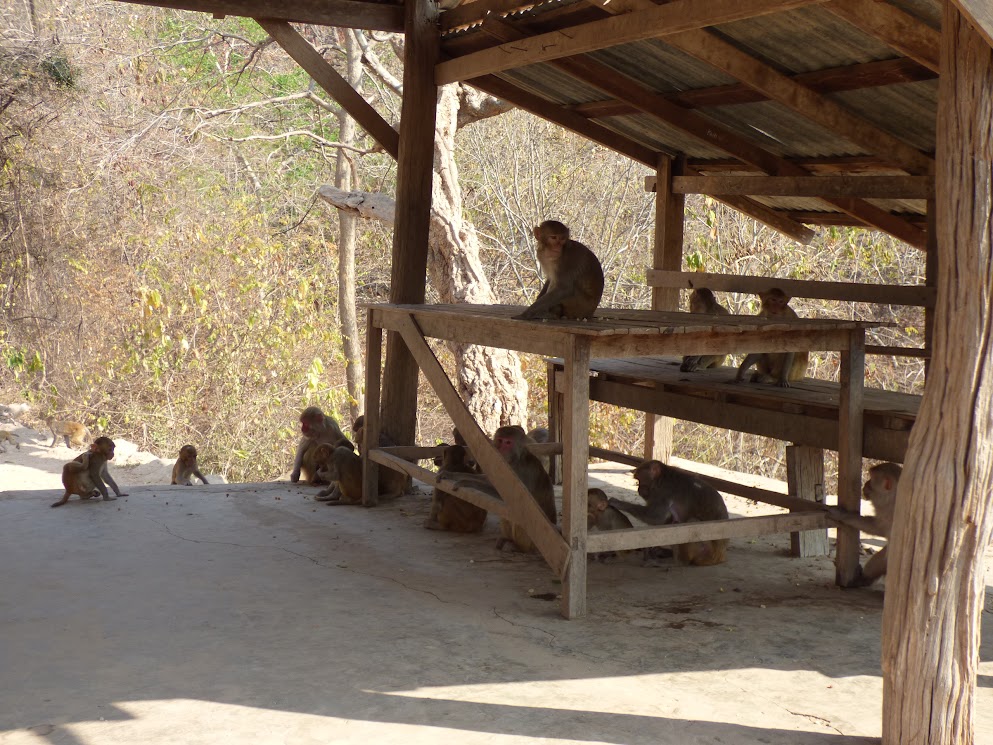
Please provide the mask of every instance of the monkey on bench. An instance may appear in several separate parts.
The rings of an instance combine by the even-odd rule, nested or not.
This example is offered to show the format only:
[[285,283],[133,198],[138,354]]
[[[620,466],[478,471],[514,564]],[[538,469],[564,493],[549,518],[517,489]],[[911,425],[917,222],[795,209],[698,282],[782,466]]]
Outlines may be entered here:
[[[640,505],[613,498],[609,499],[609,505],[629,514],[650,525],[720,520],[728,520],[728,511],[720,493],[712,486],[690,474],[652,459],[643,463],[635,469],[634,476],[639,485],[638,492],[647,505]],[[706,566],[719,564],[725,561],[728,538],[686,543],[675,546],[675,555],[680,562],[687,565]]]
[[584,319],[592,317],[601,299],[604,287],[604,277],[602,267],[597,257],[587,246],[570,238],[569,229],[560,221],[546,220],[532,230],[537,243],[537,256],[546,280],[534,303],[514,318],[523,320],[540,319]]
[[[712,291],[707,288],[696,288],[691,294],[689,300],[690,312],[696,314],[723,315],[729,315],[729,311],[718,303]],[[692,355],[683,357],[680,367],[681,372],[690,372],[724,365],[727,359],[727,355]]]
[[[741,382],[747,370],[754,364],[756,370],[751,377],[751,382],[775,383],[781,387],[790,387],[790,381],[802,380],[805,376],[809,360],[809,352],[789,352],[787,353],[752,353],[747,355],[739,367],[734,382]],[[757,316],[787,321],[797,319],[797,314],[788,304],[791,298],[778,288],[773,288],[765,292],[759,293],[761,309]]]
[[[897,487],[902,473],[902,467],[894,463],[886,462],[873,466],[869,472],[869,477],[863,487],[863,498],[874,506],[875,516],[864,516],[852,513],[838,507],[829,509],[829,516],[836,521],[868,533],[889,539],[892,529]],[[860,587],[869,586],[886,573],[888,558],[888,543],[879,552],[873,555],[859,571],[850,587]]]

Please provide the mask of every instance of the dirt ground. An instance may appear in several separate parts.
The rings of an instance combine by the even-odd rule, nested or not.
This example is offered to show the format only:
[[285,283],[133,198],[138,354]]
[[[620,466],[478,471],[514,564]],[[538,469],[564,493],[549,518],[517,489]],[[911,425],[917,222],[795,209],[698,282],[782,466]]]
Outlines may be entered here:
[[[637,553],[589,567],[589,616],[568,622],[559,615],[559,585],[538,557],[497,553],[493,517],[482,535],[459,536],[422,530],[430,499],[426,488],[378,509],[326,506],[311,500],[316,489],[285,483],[167,487],[170,464],[121,443],[112,473],[130,496],[111,502],[73,500],[55,511],[61,465],[76,453],[20,426],[22,449],[0,453],[1,640],[0,744],[204,743],[538,743],[850,745],[875,741],[880,733],[881,681],[879,661],[883,587],[843,591],[834,586],[831,558],[789,559],[789,536],[732,541],[726,565],[686,569],[668,559],[646,567]],[[993,601],[988,598],[976,704],[978,744],[993,741]],[[593,483],[614,489],[632,486],[626,468],[593,466]],[[758,514],[759,507],[728,497],[731,515]]]

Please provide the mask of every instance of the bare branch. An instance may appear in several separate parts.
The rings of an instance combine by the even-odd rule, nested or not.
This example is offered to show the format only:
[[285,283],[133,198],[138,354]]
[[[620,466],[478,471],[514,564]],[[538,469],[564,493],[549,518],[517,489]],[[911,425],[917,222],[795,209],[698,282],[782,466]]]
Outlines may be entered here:
[[362,51],[363,58],[362,61],[385,85],[391,89],[398,95],[402,95],[402,83],[387,70],[369,44],[368,40],[362,31],[358,30],[353,30],[356,39]]
[[312,132],[305,130],[293,130],[274,135],[255,135],[237,138],[228,136],[206,135],[218,141],[231,142],[266,141],[284,140],[294,136],[308,137],[324,147],[346,150],[362,155],[381,151],[378,146],[371,149],[361,149],[327,140]]
[[395,200],[391,197],[377,192],[345,191],[329,185],[325,185],[318,188],[318,196],[333,207],[350,212],[365,219],[373,219],[386,224],[392,226],[395,220]]

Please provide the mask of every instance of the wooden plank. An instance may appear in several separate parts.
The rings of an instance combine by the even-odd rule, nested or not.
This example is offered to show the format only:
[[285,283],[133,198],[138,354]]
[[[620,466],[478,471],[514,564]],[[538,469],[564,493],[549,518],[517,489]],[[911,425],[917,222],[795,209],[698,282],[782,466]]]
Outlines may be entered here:
[[685,194],[818,197],[854,197],[876,199],[929,199],[934,193],[934,178],[929,176],[756,176],[721,175],[717,176],[679,176],[673,179],[672,192]]
[[378,504],[378,468],[369,456],[374,447],[369,446],[378,444],[381,429],[380,423],[382,356],[383,331],[374,323],[374,313],[370,308],[367,312],[366,355],[366,381],[365,385],[366,407],[364,414],[363,441],[360,445],[363,469],[363,491],[362,502],[364,506],[372,506]]
[[444,453],[449,445],[440,445],[436,446],[393,446],[376,448],[378,451],[384,453],[406,460],[421,460],[432,459]]
[[403,28],[403,9],[398,5],[364,2],[353,0],[125,0],[137,4],[214,14],[215,18],[229,15],[256,18],[262,17],[274,20],[393,32],[401,32]]
[[844,348],[846,332],[836,329],[803,328],[793,323],[777,332],[770,326],[761,331],[745,331],[721,334],[734,327],[714,325],[711,334],[690,334],[680,337],[677,332],[667,336],[653,335],[605,336],[591,340],[594,357],[627,357],[672,353],[676,350],[689,355],[729,353],[808,351],[814,350],[829,351]]
[[[841,226],[866,228],[865,222],[847,213],[812,210],[784,210],[781,214],[794,221],[800,223],[821,226]],[[924,228],[926,220],[924,215],[900,214],[900,219],[905,223],[919,230]]]
[[777,287],[792,297],[811,298],[855,302],[915,306],[933,308],[936,297],[935,288],[922,285],[877,285],[865,283],[829,282],[698,272],[678,272],[647,269],[646,283],[653,286],[677,287],[690,290],[703,286],[714,291],[725,291],[757,294]]
[[866,201],[852,198],[837,197],[823,200],[851,215],[856,217],[866,225],[886,232],[913,247],[922,250],[926,250],[926,236],[925,232],[901,217],[893,214]]
[[[860,511],[863,437],[864,335],[856,330],[852,335],[851,349],[841,352],[840,382],[838,465],[838,506],[856,514]],[[836,583],[844,587],[850,586],[857,576],[860,568],[859,562],[861,547],[858,529],[838,524],[836,548]]]
[[862,0],[833,0],[822,7],[935,72],[939,72],[940,31],[934,29],[913,16],[886,2],[866,2]]
[[475,0],[471,2],[465,2],[456,7],[449,10],[444,10],[440,13],[439,22],[440,30],[443,35],[454,30],[470,26],[479,25],[487,16],[492,15],[500,16],[529,8],[536,4],[536,0],[525,1],[521,0]]
[[502,518],[508,518],[508,509],[506,504],[501,500],[487,493],[468,486],[460,486],[456,480],[438,478],[437,473],[410,462],[383,450],[375,450],[370,452],[369,458],[382,465],[407,474],[420,480],[430,486],[435,487],[484,509]]
[[564,359],[564,375],[565,395],[563,411],[563,498],[562,531],[570,552],[568,567],[563,579],[562,614],[569,619],[586,616],[586,567],[588,454],[589,442],[589,373],[590,345],[587,339],[576,337],[572,341],[568,355]]
[[568,544],[540,508],[534,498],[480,428],[468,411],[448,377],[423,337],[412,316],[408,315],[401,327],[402,338],[455,425],[467,441],[475,458],[508,507],[510,519],[524,528],[554,573],[563,578],[569,563],[570,552]]
[[963,15],[984,39],[989,46],[993,48],[993,8],[987,0],[951,0]]
[[[548,426],[550,439],[557,442],[562,442],[562,399],[555,382],[555,377],[557,373],[557,366],[555,360],[548,360],[546,364],[546,385],[548,416]],[[552,452],[549,456],[549,474],[553,484],[560,484],[562,477],[560,464],[562,459],[556,454]]]
[[277,41],[280,46],[331,96],[337,101],[360,126],[396,160],[399,150],[399,134],[307,41],[286,22],[256,17],[256,22]]
[[688,30],[766,15],[817,3],[823,0],[676,0],[669,4],[536,35],[451,59],[437,66],[435,79],[438,86],[481,76],[645,39],[671,35]]
[[690,31],[667,36],[667,43],[723,71],[827,129],[864,147],[910,173],[927,175],[933,166],[933,159],[905,142],[854,114],[832,100],[815,92],[791,79],[774,68],[707,31]]
[[724,520],[676,524],[657,527],[636,528],[590,533],[587,539],[587,551],[591,553],[626,550],[656,546],[677,545],[683,543],[724,538],[740,538],[819,529],[829,527],[826,511],[817,510],[810,512],[799,512],[787,514],[738,518]]
[[[800,502],[806,502],[808,506],[796,509],[807,510],[814,506],[823,507],[825,495],[824,462],[824,450],[796,445],[787,445],[786,452],[788,488],[790,496]],[[829,554],[827,529],[822,529],[817,531],[791,532],[791,555],[798,557],[825,556]]]
[[930,351],[923,348],[874,345],[866,345],[865,352],[867,354],[928,359],[930,359],[931,355]]

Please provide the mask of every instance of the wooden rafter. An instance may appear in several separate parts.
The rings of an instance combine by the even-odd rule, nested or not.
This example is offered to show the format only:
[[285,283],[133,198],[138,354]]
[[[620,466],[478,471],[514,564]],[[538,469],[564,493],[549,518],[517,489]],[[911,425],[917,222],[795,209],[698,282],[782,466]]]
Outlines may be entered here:
[[399,150],[399,136],[397,132],[309,43],[286,22],[263,18],[256,20],[305,71],[346,110],[367,133],[396,160]]
[[[846,91],[933,79],[937,77],[936,73],[908,58],[899,58],[888,60],[852,65],[789,76],[795,81],[821,94]],[[665,96],[668,100],[690,109],[767,101],[768,97],[761,92],[743,84],[738,83],[695,90],[685,91]],[[573,109],[583,115],[592,118],[626,115],[635,112],[636,108],[622,101],[613,98],[576,105]]]
[[789,10],[824,1],[820,0],[677,0],[665,5],[647,7],[641,10],[542,34],[461,56],[439,64],[436,69],[436,83],[440,85],[464,80],[509,69],[589,52],[620,44],[676,34],[690,30]]
[[880,0],[869,2],[862,0],[833,0],[822,6],[827,10],[932,70],[938,73],[939,65],[940,31],[935,30],[916,18],[888,3]]
[[364,2],[356,0],[125,0],[138,4],[176,9],[211,13],[219,17],[227,15],[255,18],[263,17],[275,20],[393,32],[403,32],[403,9],[401,5]]
[[928,199],[934,194],[934,178],[924,176],[758,176],[721,175],[717,176],[678,176],[673,178],[672,188],[675,193],[692,194],[814,197],[855,197],[875,199]]

